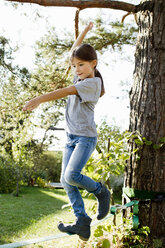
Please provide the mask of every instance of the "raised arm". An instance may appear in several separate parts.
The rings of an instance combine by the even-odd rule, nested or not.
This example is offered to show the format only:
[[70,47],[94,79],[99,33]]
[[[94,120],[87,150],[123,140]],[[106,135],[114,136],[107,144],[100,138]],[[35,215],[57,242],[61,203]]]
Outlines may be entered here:
[[80,34],[74,43],[72,47],[70,52],[72,53],[73,50],[78,46],[80,46],[83,40],[88,32],[89,31],[93,28],[93,24],[91,21],[84,29]]

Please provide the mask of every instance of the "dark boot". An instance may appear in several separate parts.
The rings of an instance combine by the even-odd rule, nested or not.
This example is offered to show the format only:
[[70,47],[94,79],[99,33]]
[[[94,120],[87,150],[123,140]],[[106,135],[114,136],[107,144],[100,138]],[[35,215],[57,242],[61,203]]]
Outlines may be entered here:
[[58,229],[62,232],[65,232],[73,234],[75,234],[79,235],[79,238],[86,241],[87,240],[89,239],[90,235],[90,226],[92,219],[89,217],[85,217],[81,216],[79,217],[78,217],[76,222],[74,224],[70,225],[64,225],[61,221],[58,225]]
[[103,184],[102,187],[101,191],[97,194],[95,194],[96,197],[98,201],[98,212],[97,219],[100,220],[102,219],[108,214],[110,206],[110,192]]

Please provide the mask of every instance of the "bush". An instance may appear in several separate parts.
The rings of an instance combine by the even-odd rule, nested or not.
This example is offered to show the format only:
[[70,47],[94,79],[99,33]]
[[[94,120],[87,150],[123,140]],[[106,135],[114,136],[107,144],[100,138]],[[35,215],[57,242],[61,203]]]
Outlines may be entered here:
[[[150,232],[150,231],[149,227],[144,227],[140,228],[137,230],[132,230],[132,226],[131,221],[127,219],[125,224],[121,224],[118,226],[116,226],[108,224],[102,225],[98,225],[94,232],[94,236],[91,242],[88,246],[89,248],[94,247],[99,248],[103,247],[108,248],[114,248],[119,247],[117,248],[129,247],[133,248],[134,247],[144,248],[151,247],[156,247],[154,246],[149,246],[151,241],[149,236]],[[93,246],[93,243],[95,243],[95,246]]]
[[47,181],[55,182],[59,182],[60,180],[61,169],[62,159],[62,152],[58,151],[54,152],[52,151],[48,151],[43,154],[43,155],[35,166],[37,169],[35,174],[35,178],[39,177],[46,180]]
[[10,162],[0,157],[0,193],[9,193],[13,192],[14,189],[15,191],[17,179],[16,175],[16,167]]
[[39,176],[36,180],[36,185],[37,183],[38,187],[44,188],[46,186],[46,182],[41,178]]

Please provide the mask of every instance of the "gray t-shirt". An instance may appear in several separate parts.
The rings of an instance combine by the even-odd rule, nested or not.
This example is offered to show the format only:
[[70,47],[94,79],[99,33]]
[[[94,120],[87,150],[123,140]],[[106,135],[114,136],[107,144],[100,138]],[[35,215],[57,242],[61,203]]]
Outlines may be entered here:
[[100,96],[101,90],[101,80],[98,76],[93,78],[87,78],[83,80],[74,82],[76,88],[78,92],[78,97],[77,95],[73,95],[69,96],[67,105],[66,110],[66,131],[71,134],[82,136],[92,137],[96,137],[97,135],[96,125],[94,119],[94,110],[96,103],[97,103]]

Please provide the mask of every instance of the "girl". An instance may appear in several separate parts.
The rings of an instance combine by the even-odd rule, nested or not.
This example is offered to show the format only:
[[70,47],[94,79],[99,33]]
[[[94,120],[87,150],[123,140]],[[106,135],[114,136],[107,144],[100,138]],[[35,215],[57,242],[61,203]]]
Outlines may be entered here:
[[73,45],[71,52],[70,60],[72,68],[75,74],[74,85],[51,92],[35,98],[26,103],[23,109],[23,111],[35,109],[39,104],[69,96],[66,111],[66,122],[67,126],[66,130],[67,134],[67,142],[63,153],[63,157],[61,177],[61,182],[68,196],[76,217],[76,222],[71,225],[66,225],[62,223],[58,223],[58,229],[63,232],[67,232],[79,235],[80,238],[84,240],[88,240],[90,236],[90,225],[92,220],[85,211],[83,200],[79,191],[78,187],[85,189],[89,192],[94,194],[98,201],[98,212],[97,219],[101,219],[105,217],[109,211],[110,193],[108,189],[103,185],[80,173],[81,172],[95,148],[97,141],[97,135],[96,126],[94,120],[94,109],[99,97],[104,94],[104,87],[102,78],[100,74],[96,69],[97,61],[97,57],[96,52],[93,47],[88,44],[81,44],[88,31],[92,29],[94,23],[89,23],[79,36]]

